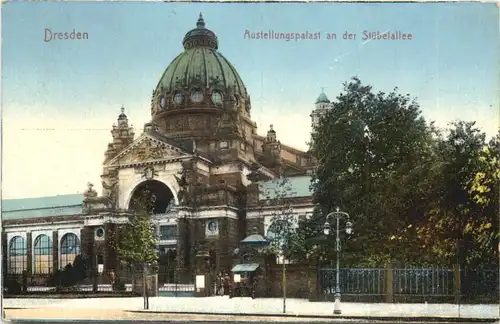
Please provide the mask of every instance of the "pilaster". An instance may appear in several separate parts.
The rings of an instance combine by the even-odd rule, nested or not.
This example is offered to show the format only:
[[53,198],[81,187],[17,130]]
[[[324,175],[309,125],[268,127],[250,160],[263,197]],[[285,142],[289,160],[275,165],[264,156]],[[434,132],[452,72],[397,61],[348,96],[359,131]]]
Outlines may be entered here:
[[27,273],[31,274],[32,272],[33,274],[33,253],[32,238],[32,234],[31,232],[27,232],[26,235],[27,252],[26,263],[27,261],[26,267]]
[[53,273],[55,273],[58,269],[59,271],[59,245],[58,234],[57,230],[52,232],[52,241],[53,265]]

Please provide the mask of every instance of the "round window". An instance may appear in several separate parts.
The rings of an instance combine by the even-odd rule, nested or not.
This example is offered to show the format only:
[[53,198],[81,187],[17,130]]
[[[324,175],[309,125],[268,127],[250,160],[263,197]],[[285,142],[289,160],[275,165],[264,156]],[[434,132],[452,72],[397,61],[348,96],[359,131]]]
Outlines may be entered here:
[[175,94],[173,99],[175,104],[180,105],[184,101],[184,97],[182,93],[179,92],[175,93]]
[[166,102],[166,100],[164,96],[162,95],[159,100],[160,106],[161,108],[165,108]]
[[191,101],[195,103],[199,103],[202,102],[204,97],[202,91],[198,90],[196,90],[191,93],[191,98],[190,96]]
[[104,237],[104,233],[105,233],[103,228],[98,228],[96,231],[96,236],[100,238]]
[[222,104],[222,94],[220,92],[216,91],[215,90],[212,94],[212,102],[217,105]]

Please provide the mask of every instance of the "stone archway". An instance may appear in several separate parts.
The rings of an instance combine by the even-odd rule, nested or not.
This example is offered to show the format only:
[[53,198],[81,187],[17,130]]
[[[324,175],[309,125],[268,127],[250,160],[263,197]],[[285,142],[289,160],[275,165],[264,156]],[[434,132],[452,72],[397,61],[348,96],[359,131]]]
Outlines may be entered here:
[[[149,215],[167,214],[173,206],[176,205],[176,199],[174,194],[167,184],[157,180],[147,180],[137,185],[132,192],[129,200],[128,209],[133,211],[137,211],[144,208],[144,202],[150,202],[146,210]],[[178,229],[176,224],[160,222],[158,229],[159,239],[159,243],[157,247],[159,255],[158,264],[158,284],[162,287],[162,291],[167,288],[162,286],[170,283],[175,283],[177,264],[177,246],[174,242],[177,238]]]
[[175,197],[170,188],[162,182],[155,180],[148,180],[141,183],[134,189],[129,202],[128,209],[136,211],[141,208],[145,208],[149,214],[163,214],[168,212],[175,203]]

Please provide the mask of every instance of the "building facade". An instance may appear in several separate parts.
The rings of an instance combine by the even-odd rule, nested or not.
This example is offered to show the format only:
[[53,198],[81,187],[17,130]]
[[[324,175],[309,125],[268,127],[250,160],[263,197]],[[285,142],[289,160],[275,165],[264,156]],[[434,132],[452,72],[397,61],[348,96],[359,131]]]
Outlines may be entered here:
[[[103,190],[99,195],[90,183],[84,194],[24,199],[6,200],[2,203],[4,267],[9,273],[48,274],[72,262],[76,255],[82,254],[90,257],[92,269],[99,273],[117,270],[121,265],[109,239],[119,231],[144,195],[155,201],[150,211],[159,239],[160,267],[167,274],[163,281],[193,282],[194,274],[210,260],[212,269],[216,272],[232,268],[232,254],[239,242],[256,228],[265,235],[276,209],[263,193],[278,190],[275,179],[287,177],[293,190],[285,194],[297,219],[312,213],[312,196],[309,188],[311,171],[315,165],[313,157],[307,152],[298,150],[281,143],[271,124],[266,136],[257,135],[257,124],[251,118],[251,98],[237,70],[218,50],[219,42],[214,32],[207,28],[201,13],[195,27],[186,34],[182,42],[184,50],[168,65],[152,94],[151,103],[151,121],[145,124],[141,134],[136,137],[123,108],[111,130],[112,138],[105,152],[101,182]],[[325,94],[321,92],[311,116],[313,128],[331,104]]]

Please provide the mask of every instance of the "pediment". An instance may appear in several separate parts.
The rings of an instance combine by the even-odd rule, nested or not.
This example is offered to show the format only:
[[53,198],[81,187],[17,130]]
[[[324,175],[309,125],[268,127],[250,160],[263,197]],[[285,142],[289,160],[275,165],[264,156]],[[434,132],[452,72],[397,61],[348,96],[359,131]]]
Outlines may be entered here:
[[189,156],[191,155],[182,149],[174,146],[157,138],[152,137],[147,134],[143,134],[115,157],[105,164],[111,166],[116,166],[145,163],[149,162],[170,160],[183,157]]

